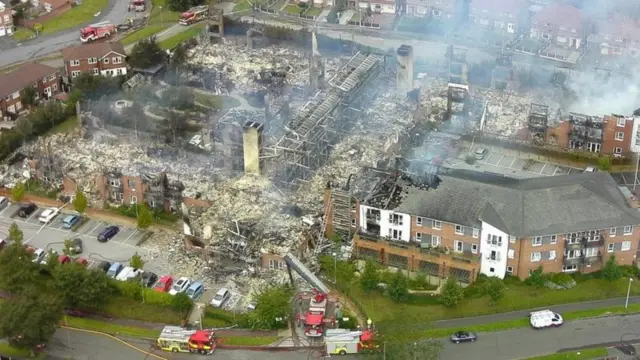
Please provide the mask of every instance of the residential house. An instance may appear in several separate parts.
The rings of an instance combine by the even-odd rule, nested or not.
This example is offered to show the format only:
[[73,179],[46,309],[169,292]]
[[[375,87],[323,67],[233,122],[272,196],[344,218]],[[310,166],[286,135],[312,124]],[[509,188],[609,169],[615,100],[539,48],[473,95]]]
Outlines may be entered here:
[[604,20],[601,21],[596,24],[595,34],[590,35],[588,39],[589,43],[597,47],[601,55],[612,56],[619,56],[628,55],[636,57],[640,54],[640,20],[619,14],[615,14]]
[[0,112],[5,116],[18,113],[24,108],[22,101],[22,91],[30,85],[36,89],[36,98],[43,98],[47,99],[58,93],[59,89],[59,73],[58,69],[45,65],[37,63],[28,63],[11,72],[0,75]]
[[516,0],[472,0],[470,5],[469,18],[470,22],[484,29],[490,29],[499,33],[514,34],[522,30],[519,25],[519,21],[523,13],[526,13],[526,4],[524,0],[520,1]]
[[12,9],[8,3],[0,2],[0,36],[11,35],[14,31],[14,26],[13,22]]
[[[466,170],[448,170],[417,182],[405,176],[381,177],[377,184],[369,184],[374,191],[354,202],[354,218],[352,225],[354,251],[358,259],[370,259],[389,266],[423,272],[444,278],[454,275],[459,281],[472,283],[480,273],[501,278],[511,274],[525,280],[533,270],[541,267],[546,272],[590,272],[600,270],[610,256],[615,255],[619,264],[634,265],[640,232],[640,213],[631,206],[610,174],[601,172],[527,179],[521,180]],[[334,216],[330,211],[327,217],[327,231],[332,233]],[[328,188],[325,200],[330,201],[333,188]],[[326,204],[325,209],[337,209],[331,204]]]
[[575,7],[571,5],[558,3],[554,3],[533,15],[531,22],[530,38],[545,43],[549,43],[561,48],[577,50],[583,46],[585,37],[585,20],[581,12]]
[[436,20],[449,20],[454,18],[458,4],[458,0],[406,0],[406,14],[411,15],[430,18]]
[[116,42],[105,42],[101,43],[84,44],[79,46],[66,48],[61,51],[64,59],[66,75],[72,79],[78,76],[82,73],[89,73],[95,75],[112,76],[127,75],[126,56],[123,44]]

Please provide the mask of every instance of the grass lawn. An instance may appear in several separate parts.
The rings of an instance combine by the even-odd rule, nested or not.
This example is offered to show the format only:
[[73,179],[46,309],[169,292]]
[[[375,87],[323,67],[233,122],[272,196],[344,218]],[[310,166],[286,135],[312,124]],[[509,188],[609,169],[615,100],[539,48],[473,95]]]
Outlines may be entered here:
[[219,328],[231,326],[237,324],[241,324],[245,323],[247,318],[246,314],[233,314],[235,313],[213,307],[211,306],[207,306],[202,320],[204,328]]
[[606,348],[594,348],[590,349],[585,349],[577,351],[564,352],[537,357],[529,358],[525,360],[587,360],[589,359],[607,357],[608,353]]
[[324,9],[314,7],[310,7],[305,13],[305,15],[312,16],[317,16],[321,14],[323,10]]
[[103,10],[107,6],[108,0],[84,0],[81,5],[73,7],[72,9],[48,20],[42,23],[43,27],[41,34],[42,35],[53,33],[62,30],[75,27],[91,21],[94,19],[94,14]]
[[227,109],[239,106],[240,105],[239,101],[232,97],[224,96],[212,95],[208,95],[197,92],[194,91],[195,100],[196,102],[211,108],[223,108]]
[[228,345],[255,346],[265,346],[273,343],[279,340],[279,337],[275,336],[240,336],[238,337],[220,338],[216,340],[221,344]]
[[101,321],[91,319],[71,317],[67,316],[62,320],[61,324],[71,327],[81,329],[97,331],[113,335],[119,334],[133,337],[146,338],[151,338],[156,339],[159,335],[161,331],[150,329],[127,326]]
[[30,355],[30,351],[26,349],[22,349],[13,347],[11,346],[7,343],[3,341],[1,342],[0,343],[0,355],[11,357],[29,357]]
[[292,5],[294,4],[290,5],[287,5],[284,9],[287,13],[296,15],[302,13],[303,9],[296,5]]
[[353,13],[355,14],[351,17],[350,21],[359,22],[361,19],[361,14],[359,13]]
[[175,325],[179,325],[181,323],[182,317],[179,313],[169,308],[145,304],[136,301],[132,299],[119,296],[113,296],[109,301],[103,312],[110,316],[118,318],[138,320]]
[[184,41],[197,36],[201,32],[205,25],[206,24],[197,24],[182,32],[165,39],[159,42],[160,47],[163,49],[172,49]]
[[178,22],[180,13],[176,12],[169,11],[166,0],[152,0],[153,6],[151,14],[149,20],[148,25],[155,24],[162,24],[167,23],[172,25]]
[[251,10],[251,4],[247,1],[243,1],[236,3],[236,4],[233,9],[233,12],[238,12],[247,11]]
[[47,136],[60,133],[69,133],[73,131],[73,130],[77,128],[77,118],[76,116],[72,116],[72,117],[57,125],[53,128],[44,134],[44,136]]
[[28,28],[20,27],[18,27],[16,31],[13,33],[12,37],[15,41],[20,42],[30,39],[31,37],[35,35],[34,31]]
[[152,24],[130,34],[124,38],[120,42],[124,45],[128,45],[134,43],[152,36],[171,26],[168,24],[164,24],[158,23],[156,24]]

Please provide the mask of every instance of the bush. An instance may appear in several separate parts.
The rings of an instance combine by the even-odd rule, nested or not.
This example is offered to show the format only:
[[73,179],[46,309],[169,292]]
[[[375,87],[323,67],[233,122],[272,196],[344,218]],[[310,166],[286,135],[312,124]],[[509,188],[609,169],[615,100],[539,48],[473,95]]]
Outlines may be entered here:
[[189,313],[193,307],[193,301],[184,293],[179,293],[172,296],[171,303],[171,308],[176,311],[181,313],[185,318]]
[[118,291],[118,293],[125,297],[139,301],[143,300],[142,299],[142,289],[141,285],[137,282],[131,281],[122,281],[112,280],[111,283],[114,288]]
[[440,297],[443,304],[447,307],[454,307],[463,299],[464,295],[463,289],[459,286],[455,277],[451,276],[447,280],[445,284]]
[[535,270],[530,273],[529,277],[525,280],[525,284],[538,288],[542,288],[549,277],[547,274],[543,274],[543,270],[542,265]]
[[574,280],[572,276],[566,273],[556,273],[551,275],[550,281],[551,281],[556,284],[564,284],[572,282],[572,280]]
[[619,280],[623,276],[623,272],[620,266],[616,263],[615,255],[611,255],[611,257],[607,261],[604,266],[602,270],[602,274],[603,278],[611,282]]

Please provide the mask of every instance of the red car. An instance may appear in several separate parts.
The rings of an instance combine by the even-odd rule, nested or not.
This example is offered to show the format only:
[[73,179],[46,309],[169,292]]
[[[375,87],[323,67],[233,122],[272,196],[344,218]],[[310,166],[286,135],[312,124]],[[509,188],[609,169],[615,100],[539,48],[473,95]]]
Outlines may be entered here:
[[65,264],[71,262],[71,258],[69,256],[65,255],[60,255],[58,259],[60,264]]
[[84,258],[80,257],[75,260],[76,263],[82,265],[86,267],[88,266],[88,260]]
[[173,279],[170,275],[165,275],[160,278],[154,287],[154,290],[160,292],[168,292],[171,287],[173,283]]

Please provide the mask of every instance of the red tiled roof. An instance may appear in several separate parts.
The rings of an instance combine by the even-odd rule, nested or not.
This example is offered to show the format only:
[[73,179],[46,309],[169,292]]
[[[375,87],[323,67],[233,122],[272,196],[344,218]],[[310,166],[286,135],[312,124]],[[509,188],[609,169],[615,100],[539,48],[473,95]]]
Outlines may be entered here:
[[640,21],[621,14],[613,14],[606,20],[599,22],[597,28],[597,33],[601,35],[605,35],[609,37],[611,42],[618,38],[629,40],[640,40]]
[[126,57],[124,46],[118,42],[109,43],[109,42],[101,43],[83,44],[83,45],[66,48],[61,50],[63,57],[65,61],[76,60],[80,60],[94,57],[101,58],[111,52],[115,52]]
[[487,10],[490,12],[508,13],[513,14],[517,14],[526,7],[526,3],[521,0],[471,0],[471,7],[478,11]]
[[562,26],[568,29],[572,28],[580,31],[582,28],[583,17],[580,11],[576,7],[569,5],[555,3],[543,9],[534,15],[532,20],[538,23],[539,26],[543,26],[547,23],[558,26]]
[[35,63],[28,63],[13,71],[5,74],[0,74],[0,99],[1,99],[17,91],[19,91],[30,85],[32,85],[44,78],[57,72],[58,69],[43,64]]

